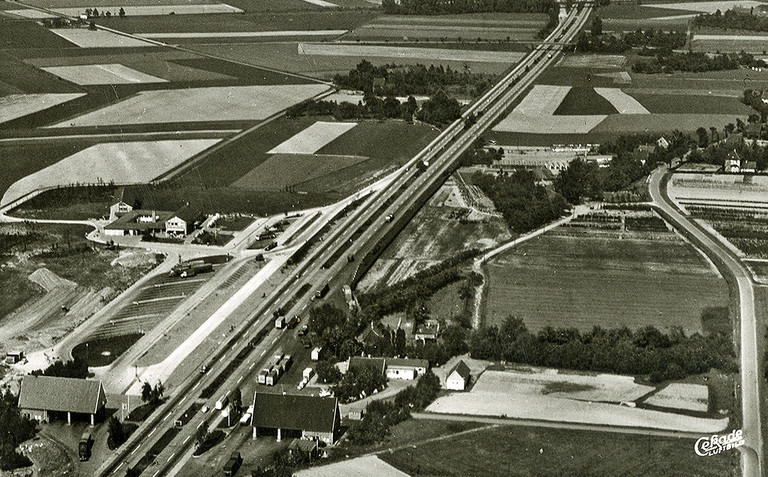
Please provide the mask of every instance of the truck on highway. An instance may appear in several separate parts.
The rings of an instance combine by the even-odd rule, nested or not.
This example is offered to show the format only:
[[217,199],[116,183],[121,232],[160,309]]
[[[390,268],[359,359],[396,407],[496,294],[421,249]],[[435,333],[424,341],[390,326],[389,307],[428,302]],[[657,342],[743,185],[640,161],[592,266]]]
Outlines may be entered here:
[[78,445],[78,452],[80,461],[86,461],[90,459],[91,453],[91,449],[93,444],[93,440],[92,435],[90,431],[85,431],[82,435]]
[[287,320],[286,326],[291,329],[295,328],[299,323],[300,323],[301,319],[298,315],[294,315],[291,319]]
[[259,384],[266,384],[266,379],[269,374],[270,374],[271,368],[272,367],[266,367],[268,368],[263,368],[258,375],[257,379]]
[[311,352],[311,360],[314,361],[319,361],[322,357],[323,348],[321,347],[315,347]]
[[307,382],[311,378],[314,373],[314,372],[312,367],[308,367],[303,370],[303,377]]
[[232,476],[236,474],[242,464],[243,460],[239,452],[233,452],[223,468],[223,472],[225,476]]
[[322,298],[326,296],[330,289],[329,284],[325,284],[322,288],[316,291],[315,296],[317,298]]
[[268,386],[274,386],[277,382],[278,378],[279,380],[280,374],[279,369],[277,369],[273,368],[268,375],[267,375],[265,384]]
[[228,394],[225,394],[216,401],[215,405],[215,409],[218,410],[223,410],[227,405],[229,403]]
[[275,328],[279,329],[283,329],[286,325],[286,318],[283,316],[278,316],[275,320]]

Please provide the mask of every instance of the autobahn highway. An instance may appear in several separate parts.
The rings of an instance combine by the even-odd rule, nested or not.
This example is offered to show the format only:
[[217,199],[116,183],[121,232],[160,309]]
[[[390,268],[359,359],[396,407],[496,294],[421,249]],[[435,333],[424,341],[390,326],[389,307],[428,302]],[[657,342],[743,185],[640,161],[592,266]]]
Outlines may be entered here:
[[[291,268],[282,283],[253,310],[235,310],[243,317],[232,338],[217,349],[211,357],[212,366],[207,374],[191,376],[174,390],[172,395],[97,472],[100,476],[112,475],[134,466],[155,447],[162,446],[153,462],[142,475],[167,475],[182,456],[187,455],[192,447],[196,428],[206,422],[211,428],[217,423],[218,413],[197,413],[180,429],[174,429],[174,422],[196,398],[193,394],[219,382],[219,389],[208,402],[240,385],[258,371],[265,360],[278,348],[290,346],[296,335],[273,329],[272,313],[305,290],[290,310],[283,310],[287,316],[301,313],[308,305],[308,296],[332,280],[341,269],[351,265],[345,260],[339,260],[339,250],[353,254],[376,242],[390,224],[386,217],[403,214],[433,187],[439,186],[450,173],[461,153],[469,147],[477,137],[503,115],[515,99],[529,87],[542,71],[557,59],[558,51],[552,51],[549,46],[538,45],[494,87],[465,111],[461,118],[449,126],[431,143],[400,170],[390,184],[373,193],[356,208],[341,219],[320,243],[315,243],[306,258]],[[570,42],[586,22],[591,10],[590,4],[579,8],[574,8],[545,41]],[[231,369],[232,356],[246,356],[236,369]],[[257,334],[261,338],[254,347],[249,343]],[[295,246],[286,253],[293,253],[300,246]],[[251,399],[244,395],[245,404]]]
[[751,274],[736,256],[702,228],[682,213],[666,194],[666,170],[657,169],[651,176],[649,189],[654,203],[658,206],[669,221],[704,251],[723,272],[731,274],[736,282],[739,294],[740,342],[740,366],[742,413],[742,428],[746,444],[738,449],[742,451],[742,475],[746,477],[759,477],[765,475],[764,452],[761,416],[761,377],[759,363],[761,356],[758,350],[757,325],[753,284]]

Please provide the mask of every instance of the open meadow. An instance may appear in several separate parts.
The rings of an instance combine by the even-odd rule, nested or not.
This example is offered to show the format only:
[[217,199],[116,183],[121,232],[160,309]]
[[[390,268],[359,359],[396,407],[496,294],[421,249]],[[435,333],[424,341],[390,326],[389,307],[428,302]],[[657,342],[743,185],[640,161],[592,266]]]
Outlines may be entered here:
[[383,454],[379,458],[412,475],[444,476],[484,475],[490,477],[576,475],[591,475],[637,477],[652,475],[695,475],[705,477],[739,476],[739,453],[731,450],[705,459],[693,453],[694,440],[665,437],[509,425],[496,427],[425,443]]
[[487,265],[488,286],[485,319],[488,324],[498,324],[510,314],[522,318],[529,330],[536,332],[547,326],[558,327],[573,327],[583,331],[591,330],[593,326],[612,328],[624,326],[635,329],[651,325],[667,331],[672,327],[680,326],[686,335],[703,332],[702,314],[710,307],[728,306],[728,293],[726,284],[695,249],[670,232],[610,232],[597,230],[592,227],[573,227],[554,231],[531,240],[501,255]]

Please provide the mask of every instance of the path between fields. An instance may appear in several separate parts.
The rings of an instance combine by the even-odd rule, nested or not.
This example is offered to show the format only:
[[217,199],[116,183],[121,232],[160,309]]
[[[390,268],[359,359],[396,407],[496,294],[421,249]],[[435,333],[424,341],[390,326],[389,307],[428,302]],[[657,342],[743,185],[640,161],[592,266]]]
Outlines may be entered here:
[[483,271],[483,266],[487,261],[511,248],[543,234],[557,227],[569,222],[574,218],[590,210],[589,206],[583,205],[578,205],[573,210],[571,214],[552,223],[523,235],[511,241],[500,245],[492,249],[476,259],[473,264],[473,271],[482,275],[485,277],[475,290],[475,294],[473,316],[473,328],[479,328],[481,321],[481,311],[486,282],[488,281],[488,277]]

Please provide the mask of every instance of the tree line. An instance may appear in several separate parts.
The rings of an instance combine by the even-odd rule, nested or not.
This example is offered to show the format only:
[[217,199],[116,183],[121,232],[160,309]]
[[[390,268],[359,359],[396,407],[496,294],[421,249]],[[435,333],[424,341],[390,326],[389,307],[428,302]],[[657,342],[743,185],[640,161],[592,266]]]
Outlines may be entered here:
[[719,54],[711,57],[701,52],[687,52],[683,53],[667,52],[660,52],[656,50],[649,50],[649,54],[656,55],[653,59],[635,62],[632,66],[632,72],[651,74],[678,72],[698,72],[732,70],[741,66],[752,67],[765,67],[765,62],[755,59],[753,55],[743,52],[736,54]]
[[346,101],[341,102],[317,100],[307,100],[290,107],[286,111],[286,117],[291,118],[303,116],[325,116],[330,115],[339,121],[353,119],[375,119],[398,118],[406,120],[412,120],[414,114],[418,108],[415,98],[411,95],[404,104],[392,96],[382,99],[374,95],[366,95],[357,105]]
[[598,16],[594,16],[590,33],[582,31],[577,38],[576,45],[577,50],[599,53],[608,53],[619,54],[631,48],[641,47],[646,50],[655,52],[658,50],[668,55],[674,49],[684,48],[687,38],[685,31],[665,31],[654,29],[643,30],[638,28],[635,32],[612,33],[603,33],[602,26],[602,19]]
[[668,334],[663,333],[653,326],[644,327],[633,332],[626,327],[607,329],[596,326],[589,332],[582,333],[574,328],[558,328],[546,327],[538,333],[529,332],[521,319],[510,316],[499,327],[493,326],[480,329],[473,333],[470,344],[470,354],[477,359],[503,360],[539,366],[636,375],[647,375],[651,383],[671,379],[681,379],[689,375],[702,373],[714,368],[727,372],[737,372],[731,337],[724,333],[714,333],[704,336],[697,333],[686,337],[680,328],[675,328]]
[[731,8],[724,13],[719,10],[710,14],[705,13],[697,16],[693,19],[694,26],[700,28],[714,28],[730,30],[768,31],[768,18],[763,16],[758,16],[738,13]]
[[32,462],[28,458],[17,451],[16,448],[23,442],[35,436],[36,422],[21,414],[18,408],[18,397],[7,390],[0,397],[0,437],[0,470],[6,471],[31,466]]

